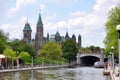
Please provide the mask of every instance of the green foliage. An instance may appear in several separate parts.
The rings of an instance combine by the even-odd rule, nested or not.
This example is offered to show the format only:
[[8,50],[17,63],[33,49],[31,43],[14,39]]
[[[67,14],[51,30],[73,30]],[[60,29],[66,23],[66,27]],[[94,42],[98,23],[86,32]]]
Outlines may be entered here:
[[9,34],[5,34],[1,29],[0,31],[0,53],[4,53],[3,52],[5,49],[7,45],[8,35]]
[[49,58],[38,57],[34,59],[34,64],[44,64],[42,63],[47,64],[59,64],[66,63],[66,61],[64,59],[62,63],[62,58],[57,60]]
[[78,52],[78,47],[77,49],[76,43],[71,40],[66,40],[62,45],[63,57],[69,61],[70,62],[74,60],[76,60],[76,56]]
[[115,50],[114,49],[115,57],[119,56],[118,55],[118,33],[116,29],[116,26],[120,24],[120,7],[118,6],[114,7],[116,8],[111,9],[111,10],[108,15],[108,19],[105,26],[106,34],[107,34],[104,40],[105,48],[105,52],[107,56],[111,51],[111,47],[114,46]]
[[98,46],[94,46],[92,45],[88,47],[81,47],[80,49],[80,53],[96,53],[101,51],[101,48]]
[[91,53],[91,50],[87,47],[81,47],[80,49],[80,53]]
[[19,39],[15,39],[11,41],[7,44],[15,51],[18,51],[18,49],[20,45],[20,40]]
[[31,57],[34,57],[34,59],[37,54],[34,50],[32,46],[28,44],[23,44],[25,45],[21,45],[18,49],[19,53],[20,52],[24,51],[29,53]]
[[24,51],[29,53],[31,57],[34,57],[34,59],[37,54],[34,50],[35,49],[31,46],[33,45],[28,44],[26,41],[22,40],[14,39],[13,41],[9,42],[9,46],[15,51],[18,52],[17,55],[21,54],[19,53],[23,51]]
[[30,62],[30,54],[29,56],[28,52],[21,52],[18,57],[21,59],[25,62]]
[[57,59],[62,57],[62,51],[60,45],[54,42],[48,42],[48,43],[44,45],[42,51],[41,49],[41,54],[39,55],[46,57],[57,60]]
[[3,52],[4,55],[13,62],[15,59],[16,61],[16,52],[9,48],[6,48]]

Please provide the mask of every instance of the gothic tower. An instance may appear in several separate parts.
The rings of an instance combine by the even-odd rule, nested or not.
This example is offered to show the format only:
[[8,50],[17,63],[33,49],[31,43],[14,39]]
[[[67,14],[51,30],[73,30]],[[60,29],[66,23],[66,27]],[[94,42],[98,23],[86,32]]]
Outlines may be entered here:
[[79,33],[78,40],[78,47],[81,47],[81,35]]
[[44,41],[43,32],[44,34],[43,29],[43,25],[41,17],[41,14],[39,14],[38,21],[36,27],[37,25],[36,29],[35,42],[35,49],[37,50],[41,50],[42,46],[44,42],[42,41]]
[[56,43],[61,44],[61,37],[58,31],[57,31],[55,35],[55,39]]
[[73,33],[72,38],[72,39],[76,44],[76,37]]
[[32,30],[29,23],[27,22],[24,27],[23,32],[23,39],[29,43],[31,42],[31,34]]
[[70,39],[69,34],[68,36],[68,32],[66,32],[65,39],[66,40]]
[[47,42],[49,42],[49,33],[47,33]]

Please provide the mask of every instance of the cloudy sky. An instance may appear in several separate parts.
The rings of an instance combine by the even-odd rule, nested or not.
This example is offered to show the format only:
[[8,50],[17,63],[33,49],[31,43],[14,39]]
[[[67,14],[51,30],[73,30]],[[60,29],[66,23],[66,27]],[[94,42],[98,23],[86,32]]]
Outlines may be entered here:
[[103,41],[106,35],[105,30],[105,24],[109,10],[120,3],[120,0],[0,0],[0,30],[1,28],[4,32],[8,32],[10,35],[10,39],[12,39],[16,38],[21,39],[23,36],[23,31],[22,31],[26,22],[27,22],[27,18],[30,24],[33,31],[32,32],[32,37],[33,39],[36,31],[36,25],[38,18],[39,13],[41,13],[42,18],[44,26],[44,36],[46,36],[48,32],[50,34],[55,34],[57,30],[58,31],[59,31],[61,36],[63,36],[67,33],[65,32],[68,31],[70,38],[74,33],[76,36],[76,37],[80,34],[82,37],[82,46],[84,47],[92,45],[103,47],[104,47]]

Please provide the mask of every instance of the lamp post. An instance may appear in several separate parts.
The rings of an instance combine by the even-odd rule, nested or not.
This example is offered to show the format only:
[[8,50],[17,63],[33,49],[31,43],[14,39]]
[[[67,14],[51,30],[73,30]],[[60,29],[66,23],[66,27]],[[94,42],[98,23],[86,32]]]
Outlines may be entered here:
[[[119,71],[120,69],[120,25],[117,25],[116,30],[117,28],[118,34],[118,45],[119,57]],[[119,79],[120,79],[120,78],[119,77]]]
[[112,58],[112,53],[110,51],[110,69],[112,70],[113,65]]
[[31,66],[33,70],[33,57],[31,57],[31,61],[32,63]]
[[[108,58],[108,64],[111,65],[111,55],[109,55]],[[108,67],[111,69],[111,66]]]
[[111,47],[112,53],[112,70],[114,74],[114,46]]

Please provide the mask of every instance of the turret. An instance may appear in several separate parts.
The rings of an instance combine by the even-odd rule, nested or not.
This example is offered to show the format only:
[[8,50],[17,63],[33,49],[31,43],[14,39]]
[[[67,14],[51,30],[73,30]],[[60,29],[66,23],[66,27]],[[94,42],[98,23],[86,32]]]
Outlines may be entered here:
[[47,43],[49,40],[49,33],[47,33]]
[[31,40],[31,34],[32,30],[29,23],[27,22],[24,27],[23,32],[23,39],[27,41],[29,44]]
[[76,44],[76,37],[73,33],[72,38],[72,39]]
[[81,47],[81,35],[79,33],[78,40],[78,47]]
[[55,35],[55,41],[59,44],[61,44],[61,37],[58,31],[57,31]]
[[66,40],[70,39],[69,34],[68,36],[68,32],[66,32],[65,39]]

